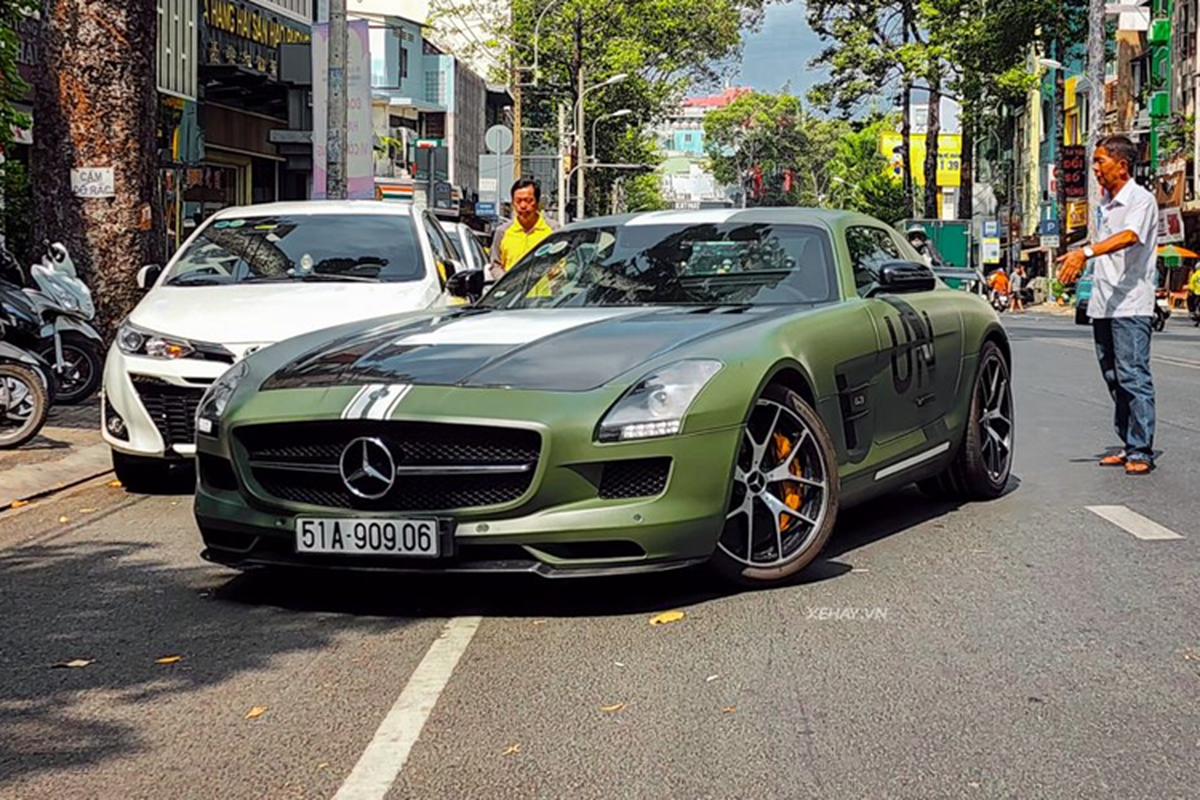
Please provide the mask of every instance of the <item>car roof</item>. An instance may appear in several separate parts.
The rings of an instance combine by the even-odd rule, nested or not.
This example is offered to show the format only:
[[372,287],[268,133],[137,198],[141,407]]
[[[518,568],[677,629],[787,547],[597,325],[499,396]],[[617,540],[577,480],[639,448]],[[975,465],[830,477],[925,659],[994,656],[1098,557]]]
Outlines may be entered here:
[[789,207],[770,207],[749,209],[714,209],[658,211],[592,218],[570,224],[569,228],[658,225],[735,224],[810,224],[835,229],[854,223],[870,223],[887,226],[878,220],[856,212],[832,209]]
[[350,214],[412,216],[411,204],[374,201],[349,200],[345,201],[309,201],[281,202],[228,208],[215,213],[213,219],[231,219],[286,215],[297,216],[343,215]]

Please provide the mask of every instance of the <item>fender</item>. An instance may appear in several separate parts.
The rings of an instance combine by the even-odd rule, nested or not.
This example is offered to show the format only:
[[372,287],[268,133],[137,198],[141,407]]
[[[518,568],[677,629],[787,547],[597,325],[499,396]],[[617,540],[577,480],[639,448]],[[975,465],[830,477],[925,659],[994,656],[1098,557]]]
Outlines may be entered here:
[[61,334],[65,332],[72,331],[77,332],[103,346],[103,338],[98,331],[87,322],[81,319],[67,315],[59,315],[54,322],[54,330],[56,334]]
[[42,380],[51,396],[57,391],[57,382],[52,369],[47,361],[38,355],[0,340],[0,363],[11,363],[18,364],[32,368]]

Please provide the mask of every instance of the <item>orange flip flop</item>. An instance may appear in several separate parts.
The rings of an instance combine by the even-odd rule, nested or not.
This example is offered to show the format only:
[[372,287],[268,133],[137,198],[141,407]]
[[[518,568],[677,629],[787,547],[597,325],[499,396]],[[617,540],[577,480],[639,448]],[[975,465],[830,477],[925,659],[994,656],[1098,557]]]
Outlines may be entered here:
[[1106,455],[1099,460],[1099,466],[1114,467],[1127,466],[1126,456],[1122,453]]
[[1150,462],[1142,460],[1130,460],[1125,463],[1125,471],[1127,475],[1145,475],[1152,471],[1154,467]]

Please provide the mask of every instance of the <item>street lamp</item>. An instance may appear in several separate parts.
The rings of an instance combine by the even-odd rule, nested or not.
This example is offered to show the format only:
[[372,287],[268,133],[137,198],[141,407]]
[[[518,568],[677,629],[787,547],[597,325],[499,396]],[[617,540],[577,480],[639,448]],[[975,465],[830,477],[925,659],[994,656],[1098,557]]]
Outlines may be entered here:
[[597,152],[597,127],[598,123],[604,120],[627,116],[633,113],[632,109],[624,108],[617,111],[599,116],[593,121],[592,128],[592,145],[591,152],[594,159]]
[[575,113],[576,123],[575,130],[578,153],[579,171],[576,203],[577,207],[576,215],[578,219],[583,219],[585,215],[585,197],[586,131],[584,113],[584,100],[589,93],[624,81],[629,77],[628,73],[617,73],[602,82],[591,87],[584,87],[584,73],[581,67],[578,78],[579,95],[575,105]]

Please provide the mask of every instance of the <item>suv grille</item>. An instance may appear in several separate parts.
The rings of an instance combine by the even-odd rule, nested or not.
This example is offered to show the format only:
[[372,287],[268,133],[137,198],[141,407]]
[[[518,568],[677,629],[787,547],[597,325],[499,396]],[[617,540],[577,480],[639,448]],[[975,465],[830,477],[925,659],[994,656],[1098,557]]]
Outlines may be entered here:
[[175,444],[193,444],[195,437],[195,419],[197,408],[205,390],[201,388],[184,387],[171,384],[154,377],[135,375],[131,379],[142,403],[158,430],[168,451]]
[[[541,449],[541,435],[530,430],[431,423],[353,421],[273,424],[236,429],[236,436],[246,450],[252,475],[265,493],[284,501],[336,508],[408,511],[452,510],[500,505],[515,501],[530,489]],[[352,494],[341,477],[340,462],[343,450],[359,437],[377,438],[387,447],[398,469],[395,483],[384,496],[374,501]]]

